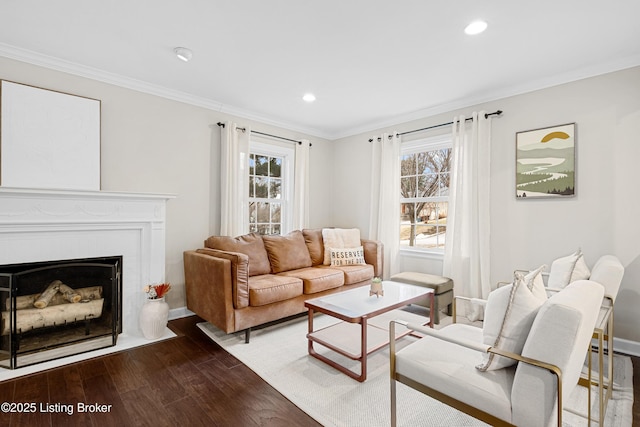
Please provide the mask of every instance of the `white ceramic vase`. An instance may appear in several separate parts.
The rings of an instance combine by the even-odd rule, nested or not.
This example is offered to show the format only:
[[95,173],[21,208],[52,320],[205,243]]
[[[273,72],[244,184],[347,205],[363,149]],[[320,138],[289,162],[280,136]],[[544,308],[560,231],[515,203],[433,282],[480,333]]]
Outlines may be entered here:
[[140,328],[143,334],[146,339],[157,339],[163,336],[168,320],[169,307],[164,298],[152,299],[147,299],[140,312],[139,321]]

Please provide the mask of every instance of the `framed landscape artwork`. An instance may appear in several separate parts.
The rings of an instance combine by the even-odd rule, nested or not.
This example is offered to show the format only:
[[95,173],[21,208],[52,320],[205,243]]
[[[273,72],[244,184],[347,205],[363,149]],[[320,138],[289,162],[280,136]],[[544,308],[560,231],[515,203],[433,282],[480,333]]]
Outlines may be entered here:
[[516,133],[516,197],[520,199],[543,198],[561,198],[574,196],[575,192],[575,123],[556,126],[520,132]]

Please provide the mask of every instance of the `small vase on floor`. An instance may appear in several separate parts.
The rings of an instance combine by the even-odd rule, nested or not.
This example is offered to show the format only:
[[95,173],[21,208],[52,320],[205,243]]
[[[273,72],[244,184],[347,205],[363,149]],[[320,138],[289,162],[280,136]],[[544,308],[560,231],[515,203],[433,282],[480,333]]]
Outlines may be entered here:
[[169,307],[163,296],[162,298],[152,299],[147,299],[140,312],[139,321],[140,328],[145,338],[150,339],[158,339],[164,334],[168,320]]

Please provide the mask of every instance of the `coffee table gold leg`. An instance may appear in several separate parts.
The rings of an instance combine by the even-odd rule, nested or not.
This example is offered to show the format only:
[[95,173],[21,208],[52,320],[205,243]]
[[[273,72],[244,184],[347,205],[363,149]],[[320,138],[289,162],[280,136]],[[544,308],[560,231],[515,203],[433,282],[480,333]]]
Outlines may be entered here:
[[[356,360],[360,361],[361,367],[361,372],[359,375],[355,372],[316,352],[313,345],[313,340],[308,336],[308,354],[317,359],[322,361],[352,378],[360,382],[364,382],[366,380],[367,368],[367,325],[366,318],[363,318],[361,325],[361,351],[360,358],[356,359]],[[308,328],[309,334],[313,333],[313,310],[309,309]]]
[[[309,308],[308,311],[308,334],[311,334],[313,331],[313,321],[314,313],[313,309]],[[313,342],[308,336],[308,350],[309,354],[311,354],[315,353],[314,349],[313,348]]]
[[361,374],[359,378],[356,379],[361,382],[366,381],[367,369],[367,318],[363,316],[361,324]]

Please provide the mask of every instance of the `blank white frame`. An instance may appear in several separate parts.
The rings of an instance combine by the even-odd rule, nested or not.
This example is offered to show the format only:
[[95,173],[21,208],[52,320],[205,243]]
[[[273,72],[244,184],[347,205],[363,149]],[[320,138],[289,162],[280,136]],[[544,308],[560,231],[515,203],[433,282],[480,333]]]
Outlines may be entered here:
[[101,102],[97,100],[8,81],[0,79],[0,187],[79,190],[100,191],[100,118]]

